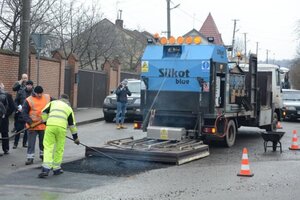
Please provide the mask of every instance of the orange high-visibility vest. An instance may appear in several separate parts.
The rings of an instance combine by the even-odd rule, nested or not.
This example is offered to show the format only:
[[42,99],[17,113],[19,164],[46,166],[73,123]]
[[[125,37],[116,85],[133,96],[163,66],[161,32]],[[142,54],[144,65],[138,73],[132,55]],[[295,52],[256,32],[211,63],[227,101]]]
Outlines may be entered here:
[[[48,94],[44,94],[39,98],[40,97],[31,96],[26,99],[27,103],[28,102],[30,109],[29,113],[29,117],[32,119],[33,123],[41,122],[42,120],[42,116],[41,118],[43,108],[50,102],[50,97]],[[39,125],[29,129],[31,130],[45,130],[46,127],[45,124],[41,124]],[[29,126],[27,123],[26,125],[27,129]]]

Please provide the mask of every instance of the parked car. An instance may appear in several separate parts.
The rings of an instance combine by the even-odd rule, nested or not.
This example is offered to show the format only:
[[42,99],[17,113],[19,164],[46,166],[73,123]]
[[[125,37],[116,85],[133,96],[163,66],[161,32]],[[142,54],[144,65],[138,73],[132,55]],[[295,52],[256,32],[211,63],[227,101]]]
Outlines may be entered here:
[[[144,87],[144,83],[142,81],[135,79],[128,79],[128,83],[127,86],[131,92],[131,96],[128,97],[127,110],[125,115],[125,119],[128,120],[141,120],[142,118],[140,108],[141,88]],[[108,95],[105,99],[103,104],[103,108],[104,118],[106,122],[111,122],[115,120],[115,116],[117,111],[117,97],[114,90],[111,95]]]
[[283,94],[283,113],[284,119],[295,120],[298,118],[300,118],[300,90],[288,89],[284,89],[282,90]]

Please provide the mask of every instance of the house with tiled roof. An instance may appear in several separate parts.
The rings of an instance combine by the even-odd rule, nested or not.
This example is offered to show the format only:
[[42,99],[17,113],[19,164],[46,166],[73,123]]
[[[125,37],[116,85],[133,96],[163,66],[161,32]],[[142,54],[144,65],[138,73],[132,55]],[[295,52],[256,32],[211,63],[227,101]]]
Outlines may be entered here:
[[206,36],[202,34],[197,30],[195,29],[193,29],[187,33],[182,36],[184,37],[191,36],[193,37],[200,36],[202,40],[201,41],[202,44],[209,44],[209,43]]
[[109,20],[105,18],[95,24],[77,37],[71,42],[76,43],[82,42],[78,45],[82,48],[78,48],[74,51],[79,55],[80,67],[82,69],[103,70],[104,64],[108,61],[116,59],[121,63],[122,70],[127,71],[135,72],[138,70],[140,63],[140,59],[144,49],[146,47],[147,43],[148,34],[143,33],[136,30],[131,30],[124,28],[122,19],[117,19],[114,23]]
[[219,45],[224,45],[221,35],[211,14],[210,12],[203,24],[199,31],[201,34],[206,36],[206,38],[209,37],[213,37],[214,39],[213,43]]

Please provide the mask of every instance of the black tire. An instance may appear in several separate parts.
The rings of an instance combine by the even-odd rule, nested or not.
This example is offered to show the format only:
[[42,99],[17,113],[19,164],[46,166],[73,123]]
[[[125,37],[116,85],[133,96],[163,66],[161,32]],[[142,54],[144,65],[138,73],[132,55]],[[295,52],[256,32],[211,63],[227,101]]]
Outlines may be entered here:
[[266,131],[270,131],[275,132],[277,129],[276,124],[277,126],[278,118],[277,114],[275,111],[273,114],[273,118],[271,124],[266,126]]
[[104,116],[104,120],[107,122],[112,122],[114,117],[113,116],[105,115]]
[[227,147],[232,147],[234,145],[236,137],[237,131],[236,125],[234,121],[235,120],[229,120],[228,124],[227,125],[226,133],[224,139],[224,145]]

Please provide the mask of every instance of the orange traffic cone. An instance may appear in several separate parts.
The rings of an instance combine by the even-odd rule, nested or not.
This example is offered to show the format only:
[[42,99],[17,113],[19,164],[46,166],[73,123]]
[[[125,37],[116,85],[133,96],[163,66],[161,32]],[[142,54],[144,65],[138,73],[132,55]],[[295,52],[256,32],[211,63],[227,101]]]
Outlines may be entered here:
[[288,148],[291,150],[300,150],[300,146],[299,148],[298,144],[297,131],[295,130],[293,130],[293,132],[292,145]]
[[279,120],[276,125],[277,130],[278,129],[282,129],[282,126]]
[[244,148],[243,151],[242,159],[241,164],[241,168],[240,173],[237,174],[237,176],[241,176],[252,177],[254,174],[250,172],[249,162],[248,157],[248,153],[247,148]]

